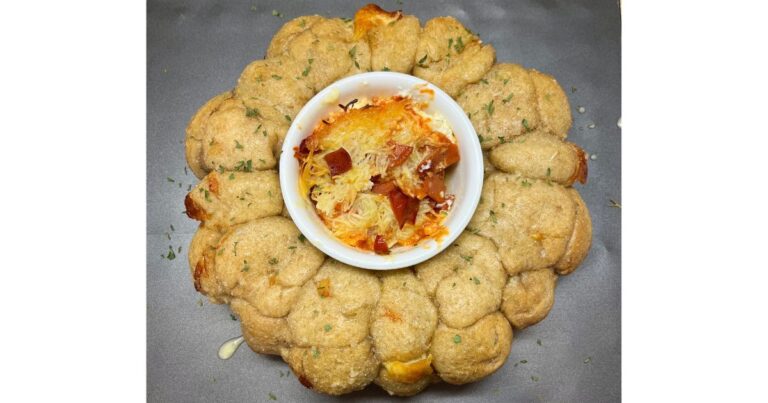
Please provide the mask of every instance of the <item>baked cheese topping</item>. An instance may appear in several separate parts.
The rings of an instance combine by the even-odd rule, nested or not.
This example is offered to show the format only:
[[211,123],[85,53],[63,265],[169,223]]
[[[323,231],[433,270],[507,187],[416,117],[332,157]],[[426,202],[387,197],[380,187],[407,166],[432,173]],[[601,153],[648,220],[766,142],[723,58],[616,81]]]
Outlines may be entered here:
[[300,164],[300,192],[312,201],[318,214],[331,232],[339,239],[349,245],[382,254],[397,246],[412,246],[427,238],[437,239],[448,233],[443,224],[455,198],[447,192],[445,185],[445,169],[459,161],[458,147],[452,129],[440,115],[426,113],[427,104],[408,97],[399,95],[387,98],[376,98],[363,102],[354,100],[318,124],[311,135],[302,141],[295,154]]

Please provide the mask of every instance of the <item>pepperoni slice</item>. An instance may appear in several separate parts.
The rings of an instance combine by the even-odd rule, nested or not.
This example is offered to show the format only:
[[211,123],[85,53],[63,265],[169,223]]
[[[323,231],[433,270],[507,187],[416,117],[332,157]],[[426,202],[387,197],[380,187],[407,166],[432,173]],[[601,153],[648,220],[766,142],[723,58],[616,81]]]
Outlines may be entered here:
[[352,161],[350,155],[343,147],[325,155],[324,158],[330,169],[331,176],[336,176],[344,173],[348,171],[352,168]]
[[372,190],[373,193],[384,195],[388,195],[392,191],[396,189],[396,187],[393,181],[388,181],[386,182],[378,182],[373,185]]
[[413,151],[413,147],[392,142],[391,144],[392,148],[391,153],[391,157],[388,166],[390,168],[396,167],[402,164],[406,161]]
[[444,169],[456,163],[460,160],[459,150],[457,144],[451,142],[443,151],[443,161],[444,165],[443,169]]
[[389,254],[389,249],[386,241],[384,237],[380,235],[376,235],[374,243],[374,252],[377,254]]
[[419,199],[412,197],[410,197],[397,188],[393,189],[395,190],[390,191],[388,195],[393,212],[398,223],[401,229],[407,221],[414,225],[419,207]]
[[446,188],[444,178],[445,178],[445,174],[444,170],[439,172],[433,173],[425,178],[423,181],[422,186],[423,193],[427,195],[432,199],[439,203],[445,201],[445,196]]
[[460,160],[458,148],[457,144],[450,143],[438,149],[433,149],[424,159],[417,168],[417,173],[423,176],[428,172],[439,172],[446,169]]

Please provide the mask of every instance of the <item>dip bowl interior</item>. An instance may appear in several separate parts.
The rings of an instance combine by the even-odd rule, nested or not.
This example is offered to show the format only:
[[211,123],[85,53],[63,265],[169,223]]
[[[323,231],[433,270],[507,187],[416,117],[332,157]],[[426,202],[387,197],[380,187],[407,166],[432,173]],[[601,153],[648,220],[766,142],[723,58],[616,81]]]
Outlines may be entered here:
[[[280,185],[287,210],[300,231],[313,245],[332,258],[355,267],[377,270],[390,270],[412,266],[433,257],[454,241],[468,224],[479,202],[483,181],[484,169],[481,147],[476,133],[469,119],[459,105],[448,95],[432,84],[410,75],[391,72],[370,72],[347,77],[328,86],[310,99],[294,119],[284,141],[279,164]],[[345,104],[357,98],[388,97],[398,95],[410,94],[419,99],[425,88],[431,89],[434,95],[426,112],[441,114],[450,125],[458,142],[460,161],[447,171],[446,181],[447,193],[455,195],[454,203],[443,224],[449,233],[439,240],[427,239],[414,246],[393,248],[389,255],[380,255],[349,246],[337,239],[325,226],[308,197],[299,193],[299,164],[293,153],[304,138],[310,135],[317,124],[331,113],[341,110],[337,104]]]

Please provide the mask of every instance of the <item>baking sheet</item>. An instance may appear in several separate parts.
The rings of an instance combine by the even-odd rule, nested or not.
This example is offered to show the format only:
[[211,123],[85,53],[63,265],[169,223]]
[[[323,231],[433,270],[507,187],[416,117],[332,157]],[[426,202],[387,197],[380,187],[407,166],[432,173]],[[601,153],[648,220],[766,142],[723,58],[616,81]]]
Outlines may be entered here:
[[[554,308],[541,324],[516,332],[508,362],[493,375],[479,382],[463,386],[436,384],[414,397],[412,401],[480,402],[537,401],[556,402],[579,401],[607,402],[620,400],[621,355],[620,332],[621,308],[620,301],[621,209],[610,206],[610,200],[621,201],[621,131],[617,124],[621,115],[620,42],[621,25],[618,1],[379,1],[384,9],[401,9],[420,18],[422,24],[433,16],[453,15],[495,47],[498,61],[513,61],[554,75],[569,95],[575,121],[568,138],[597,158],[589,161],[589,183],[578,188],[592,213],[594,242],[586,260],[576,272],[559,280]],[[239,323],[231,319],[228,307],[211,304],[193,289],[185,251],[198,224],[183,215],[183,199],[189,186],[197,182],[191,171],[184,172],[184,126],[196,109],[212,96],[233,87],[242,69],[251,61],[263,57],[271,37],[289,18],[311,14],[348,17],[369,1],[225,1],[178,0],[148,2],[147,71],[147,397],[150,402],[263,401],[336,401],[302,387],[279,357],[257,355],[244,345],[230,361],[218,360],[216,351],[223,341],[240,334]],[[373,384],[365,390],[340,398],[347,401],[386,401],[392,398]],[[172,246],[176,259],[167,259]]]

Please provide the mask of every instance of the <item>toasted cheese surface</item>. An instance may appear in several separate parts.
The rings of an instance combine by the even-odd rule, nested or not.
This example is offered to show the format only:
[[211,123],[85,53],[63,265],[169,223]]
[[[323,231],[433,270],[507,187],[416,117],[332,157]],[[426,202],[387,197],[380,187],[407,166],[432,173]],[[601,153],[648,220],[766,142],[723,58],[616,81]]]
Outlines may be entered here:
[[426,238],[436,238],[448,233],[442,224],[453,202],[453,198],[445,188],[444,175],[447,167],[458,161],[458,148],[451,128],[440,115],[426,113],[427,103],[414,101],[411,97],[395,96],[360,102],[353,101],[321,121],[296,150],[296,156],[301,167],[299,188],[313,203],[318,214],[334,235],[351,246],[383,253],[396,246],[411,246]]

